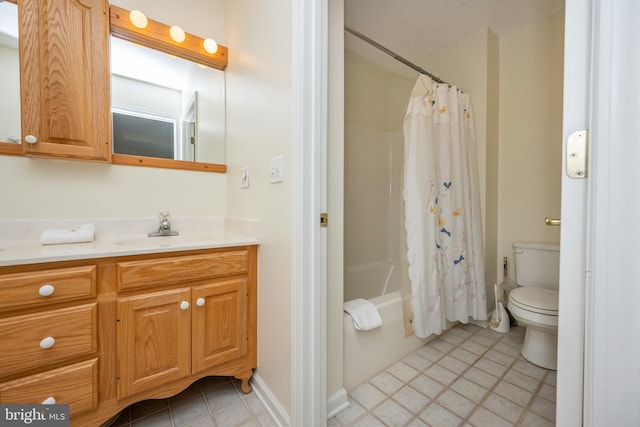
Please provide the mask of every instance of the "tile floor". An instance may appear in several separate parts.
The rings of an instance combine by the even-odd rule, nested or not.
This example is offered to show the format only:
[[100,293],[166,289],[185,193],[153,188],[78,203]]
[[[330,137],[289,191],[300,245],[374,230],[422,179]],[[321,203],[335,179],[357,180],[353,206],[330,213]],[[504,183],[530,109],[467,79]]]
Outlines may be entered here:
[[329,421],[329,427],[426,426],[440,427],[453,426],[499,427],[504,426],[530,426],[534,427],[555,426],[556,373],[533,365],[520,355],[525,330],[521,327],[513,327],[507,335],[473,325],[458,325],[356,388],[349,393],[350,407]]
[[207,377],[195,383],[181,393],[169,399],[141,401],[125,409],[111,427],[236,427],[240,426],[253,427],[266,427],[277,426],[256,395],[252,392],[245,395],[240,389],[240,381],[227,377]]
[[[524,337],[524,328],[514,327],[507,335],[473,325],[458,325],[356,388],[349,393],[350,407],[329,421],[329,427],[361,427],[396,426],[425,427],[468,426],[483,427],[520,426],[540,427],[555,426],[556,373],[536,366],[525,360],[519,353]],[[277,425],[254,393],[244,395],[240,390],[240,381],[225,377],[210,377],[197,382],[180,394],[170,399],[142,401],[126,409],[112,427],[209,427],[272,426]]]

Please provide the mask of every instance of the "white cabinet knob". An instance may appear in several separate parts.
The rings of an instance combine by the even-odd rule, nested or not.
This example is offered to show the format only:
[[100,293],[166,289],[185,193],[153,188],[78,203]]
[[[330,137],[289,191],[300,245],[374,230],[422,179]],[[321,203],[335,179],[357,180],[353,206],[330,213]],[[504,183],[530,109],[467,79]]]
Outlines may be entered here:
[[48,349],[52,347],[55,343],[55,339],[52,337],[46,337],[40,341],[40,348],[44,349]]
[[33,144],[37,142],[37,140],[36,136],[32,135],[29,135],[25,136],[25,142],[30,143],[28,144]]
[[184,301],[180,303],[180,307],[183,311],[188,309],[190,305],[189,302],[185,301]]
[[55,289],[53,285],[48,285],[48,284],[40,287],[38,293],[39,291],[39,295],[44,297],[52,295],[54,293]]
[[196,301],[196,305],[199,307],[201,307],[205,305],[205,299],[203,298],[198,298]]
[[56,404],[56,400],[53,396],[47,398],[40,404],[45,405],[54,405]]

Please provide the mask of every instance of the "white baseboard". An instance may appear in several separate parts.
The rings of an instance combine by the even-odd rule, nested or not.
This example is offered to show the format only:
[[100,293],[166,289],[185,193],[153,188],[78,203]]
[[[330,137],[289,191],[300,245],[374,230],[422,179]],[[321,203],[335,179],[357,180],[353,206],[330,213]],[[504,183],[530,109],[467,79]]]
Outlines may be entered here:
[[291,417],[283,407],[278,400],[258,374],[254,372],[251,380],[253,392],[258,397],[274,420],[279,427],[289,427],[291,424]]
[[[251,380],[252,390],[262,403],[279,427],[289,427],[291,424],[291,417],[286,411],[259,375],[254,372]],[[346,390],[343,388],[329,397],[327,403],[327,419],[330,419],[349,407],[348,395]]]
[[328,410],[327,420],[333,417],[349,407],[350,405],[348,398],[347,391],[343,388],[337,392],[329,396],[327,403],[327,412]]

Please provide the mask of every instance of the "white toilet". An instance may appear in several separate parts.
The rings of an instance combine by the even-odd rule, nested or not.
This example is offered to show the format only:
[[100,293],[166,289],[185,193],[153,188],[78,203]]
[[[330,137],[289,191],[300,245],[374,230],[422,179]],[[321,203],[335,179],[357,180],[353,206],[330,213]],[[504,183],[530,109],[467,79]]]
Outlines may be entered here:
[[558,290],[559,284],[559,245],[552,244],[517,242],[513,246],[516,282],[518,286],[509,293],[508,308],[520,326],[526,327],[526,333],[521,353],[529,361],[539,366],[556,371],[557,365]]

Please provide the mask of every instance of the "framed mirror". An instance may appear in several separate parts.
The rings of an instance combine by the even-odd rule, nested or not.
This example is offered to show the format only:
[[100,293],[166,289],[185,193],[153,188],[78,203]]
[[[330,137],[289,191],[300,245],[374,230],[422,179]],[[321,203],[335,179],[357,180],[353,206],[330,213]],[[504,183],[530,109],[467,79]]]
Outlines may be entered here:
[[[111,5],[110,10],[110,23],[112,44],[110,54],[114,64],[123,59],[127,67],[117,66],[112,79],[112,119],[116,126],[113,133],[120,138],[113,144],[116,149],[111,163],[118,164],[216,172],[227,172],[224,164],[226,131],[225,102],[225,70],[227,62],[227,48],[219,45],[214,53],[206,52],[202,38],[186,33],[183,43],[176,43],[167,36],[170,27],[149,19],[149,25],[143,31],[134,27],[129,20],[129,11]],[[15,0],[0,1],[0,65],[4,71],[0,84],[3,101],[0,105],[0,154],[22,155],[20,113],[20,69],[18,43],[18,7]],[[131,148],[132,141],[141,141],[151,146],[159,138],[165,138],[164,147],[159,151],[155,148],[139,150]],[[158,135],[156,130],[146,134],[140,130],[161,122],[165,129],[170,122],[171,133]],[[173,93],[172,98],[180,98],[179,104],[167,113],[167,97],[158,95],[161,91]],[[146,77],[132,70],[136,61],[140,64],[138,68],[146,73]],[[161,68],[169,71],[160,73]]]
[[183,42],[175,42],[169,35],[170,26],[148,19],[145,28],[137,28],[130,19],[130,12],[111,4],[110,11],[111,41],[111,93],[113,137],[113,163],[147,166],[225,172],[224,162],[226,129],[225,102],[225,78],[224,69],[227,63],[227,49],[220,45],[213,54],[204,48],[205,39],[186,33]]
[[18,11],[16,3],[12,0],[0,2],[0,65],[2,69],[2,79],[0,79],[0,94],[2,94],[2,101],[0,105],[0,153],[22,155],[21,140],[20,94],[20,69],[18,43]]

